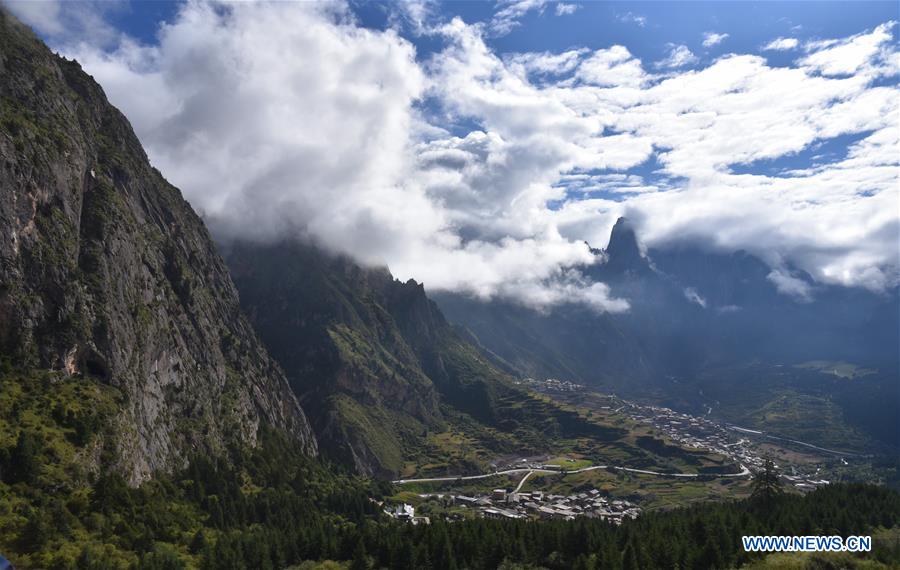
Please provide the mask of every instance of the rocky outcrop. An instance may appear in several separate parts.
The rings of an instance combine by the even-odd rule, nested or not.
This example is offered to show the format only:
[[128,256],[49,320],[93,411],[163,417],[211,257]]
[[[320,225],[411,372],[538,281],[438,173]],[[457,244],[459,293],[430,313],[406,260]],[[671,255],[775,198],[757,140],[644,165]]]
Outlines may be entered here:
[[147,478],[156,470],[169,470],[184,464],[190,454],[223,452],[231,443],[254,444],[262,423],[288,431],[308,454],[316,454],[316,443],[308,423],[278,366],[271,360],[240,311],[237,293],[201,219],[149,162],[126,118],[108,103],[101,88],[77,64],[54,55],[13,17],[0,9],[0,260],[0,354],[20,365],[61,370],[70,375],[89,375],[119,388],[125,397],[115,434],[117,466],[133,484]]

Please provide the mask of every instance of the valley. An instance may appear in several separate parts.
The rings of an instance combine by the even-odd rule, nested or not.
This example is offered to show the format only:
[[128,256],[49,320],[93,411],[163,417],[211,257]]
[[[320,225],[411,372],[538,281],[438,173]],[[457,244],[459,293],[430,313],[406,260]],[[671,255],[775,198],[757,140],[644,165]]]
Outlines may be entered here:
[[[427,507],[424,512],[452,521],[464,517],[484,516],[514,519],[521,518],[596,516],[621,521],[621,511],[611,511],[606,504],[569,511],[564,508],[552,512],[540,510],[585,499],[581,495],[612,501],[632,501],[634,517],[641,511],[681,506],[700,500],[736,498],[749,495],[751,475],[762,469],[766,458],[772,458],[780,472],[785,487],[802,494],[833,482],[851,480],[871,480],[873,456],[859,452],[840,451],[710,418],[679,412],[663,406],[640,403],[597,392],[573,382],[556,379],[535,380],[527,377],[516,384],[561,406],[598,425],[624,430],[637,449],[654,452],[660,467],[650,467],[647,457],[630,456],[635,463],[614,464],[606,458],[622,450],[595,442],[557,440],[551,454],[495,457],[483,468],[474,463],[469,471],[426,475],[428,469],[411,468],[406,471],[414,475],[392,481],[399,491],[389,501]],[[683,455],[694,461],[666,461]]]
[[[772,458],[783,475],[785,482],[801,491],[808,491],[818,486],[845,480],[857,480],[872,481],[872,466],[881,456],[890,452],[879,446],[855,448],[851,451],[827,448],[791,437],[791,432],[773,432],[739,426],[714,415],[709,408],[709,415],[694,415],[658,405],[638,403],[615,396],[597,393],[585,387],[569,383],[561,386],[559,381],[543,382],[528,380],[528,384],[562,402],[583,407],[614,424],[625,421],[653,427],[654,433],[690,449],[700,449],[721,455],[755,472],[761,468],[766,457]],[[892,473],[882,472],[881,477],[891,477]]]

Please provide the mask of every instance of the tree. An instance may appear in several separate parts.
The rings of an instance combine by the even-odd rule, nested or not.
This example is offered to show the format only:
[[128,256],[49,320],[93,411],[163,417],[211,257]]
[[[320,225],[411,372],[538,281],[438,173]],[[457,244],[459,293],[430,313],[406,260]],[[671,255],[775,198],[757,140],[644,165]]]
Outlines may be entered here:
[[640,570],[641,567],[638,555],[634,544],[632,540],[628,540],[623,555],[623,568],[626,570]]
[[762,502],[768,502],[781,495],[783,491],[780,479],[780,475],[773,461],[770,457],[766,457],[763,470],[757,473],[753,480],[752,498]]
[[138,570],[181,570],[185,568],[184,564],[180,559],[177,553],[170,546],[158,547],[153,551],[143,555],[135,568]]
[[193,554],[197,554],[201,553],[204,549],[207,543],[205,534],[202,528],[195,533],[189,546],[189,551]]
[[46,545],[54,535],[52,525],[47,513],[43,509],[37,508],[28,513],[27,522],[22,529],[19,538],[20,546],[27,552],[40,552]]
[[703,568],[722,568],[725,564],[725,560],[721,548],[722,545],[711,535],[707,537],[700,554],[699,561],[699,566]]
[[23,430],[19,434],[16,444],[9,456],[8,480],[12,483],[22,482],[31,485],[36,483],[41,471],[41,460],[40,455],[42,446],[39,437]]
[[368,570],[369,566],[369,561],[365,545],[361,537],[357,542],[354,550],[352,562],[350,566],[350,570]]

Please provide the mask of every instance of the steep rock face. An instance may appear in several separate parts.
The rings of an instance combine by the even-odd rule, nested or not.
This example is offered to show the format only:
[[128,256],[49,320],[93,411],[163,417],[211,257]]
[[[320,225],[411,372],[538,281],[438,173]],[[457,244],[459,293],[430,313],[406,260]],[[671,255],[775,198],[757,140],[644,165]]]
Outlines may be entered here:
[[150,164],[126,119],[108,103],[100,87],[77,64],[55,56],[11,15],[0,11],[0,236],[0,354],[22,366],[59,369],[71,375],[91,375],[119,388],[128,398],[116,424],[117,466],[135,484],[154,472],[182,465],[189,454],[200,452],[218,453],[234,442],[253,444],[261,422],[290,431],[308,454],[316,454],[316,442],[304,415],[277,365],[272,361],[241,314],[235,288],[200,218]]
[[623,217],[618,219],[611,232],[609,242],[605,251],[607,262],[601,265],[609,274],[619,274],[627,272],[645,272],[648,268],[647,260],[642,256],[634,227],[628,219]]
[[433,316],[416,303],[420,287],[396,282],[386,270],[360,268],[347,258],[329,257],[310,247],[291,242],[270,246],[233,244],[226,256],[245,309],[273,356],[284,368],[305,409],[309,412],[324,451],[334,459],[354,466],[360,473],[385,475],[397,472],[402,467],[403,449],[429,429],[439,429],[444,424],[435,387],[420,365],[416,352],[404,332],[426,339],[431,334]]

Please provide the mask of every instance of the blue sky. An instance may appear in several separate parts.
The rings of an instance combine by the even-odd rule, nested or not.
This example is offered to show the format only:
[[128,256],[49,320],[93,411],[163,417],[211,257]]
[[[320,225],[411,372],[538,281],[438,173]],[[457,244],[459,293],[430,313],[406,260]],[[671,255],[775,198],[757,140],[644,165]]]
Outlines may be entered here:
[[[788,36],[806,39],[844,37],[872,28],[886,21],[900,19],[900,10],[896,2],[803,2],[564,2],[578,7],[570,17],[555,16],[555,3],[549,3],[541,9],[530,11],[520,19],[520,25],[508,34],[491,38],[488,43],[500,53],[535,51],[561,51],[574,47],[600,48],[615,44],[625,44],[638,58],[655,60],[664,57],[666,43],[684,44],[704,57],[713,57],[729,51],[752,52],[775,37]],[[118,29],[146,43],[155,43],[159,23],[174,18],[180,2],[140,1],[127,3],[109,13],[109,21]],[[444,17],[458,16],[468,23],[489,22],[495,11],[495,3],[483,1],[460,1],[440,4],[435,10]],[[356,0],[349,5],[363,26],[383,30],[392,24],[393,3]],[[404,36],[416,46],[420,59],[440,48],[440,41],[405,30]],[[702,34],[710,31],[729,33],[728,41],[710,49],[702,47]]]
[[483,297],[504,296],[538,307],[576,300],[601,310],[627,310],[628,300],[610,298],[604,285],[583,280],[576,267],[594,261],[583,242],[603,247],[618,216],[632,217],[644,245],[661,247],[689,240],[715,250],[749,250],[771,266],[771,280],[786,294],[805,301],[817,292],[794,271],[803,270],[819,282],[884,291],[900,283],[900,196],[897,2],[655,2],[548,2],[541,0],[437,3],[420,0],[398,3],[336,0],[328,3],[19,2],[6,3],[60,53],[78,59],[131,121],[154,164],[178,186],[219,237],[267,240],[299,235],[368,263],[387,263],[397,276]]

